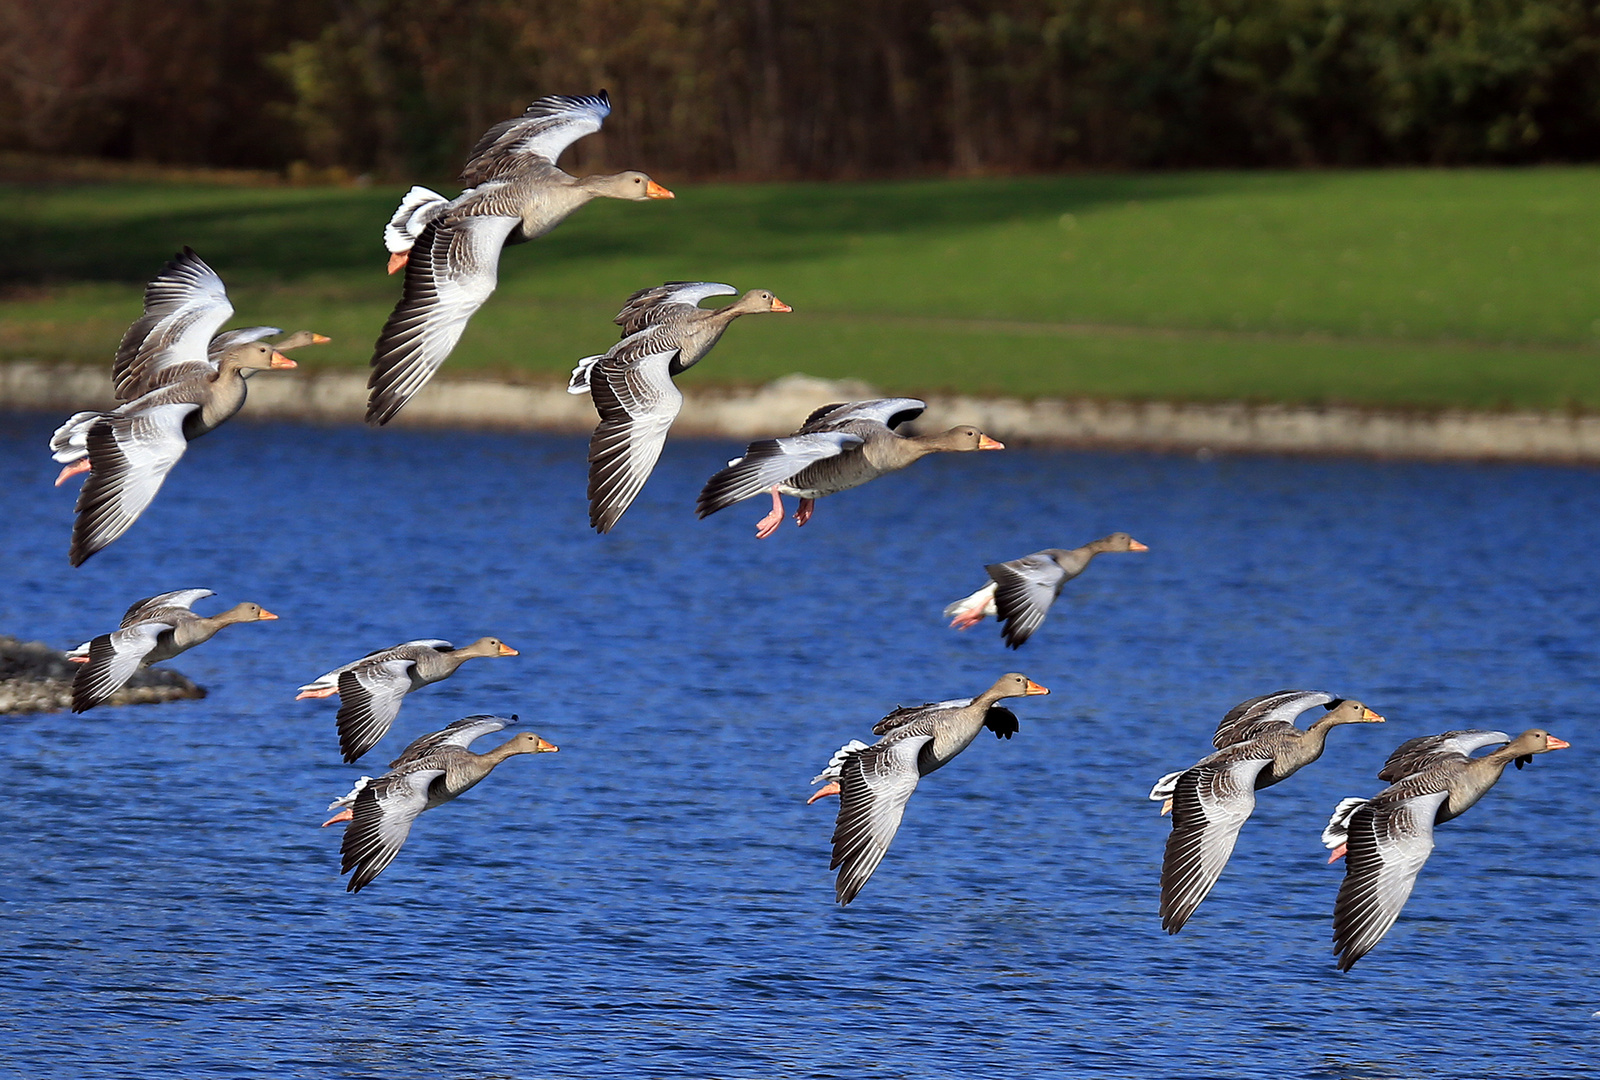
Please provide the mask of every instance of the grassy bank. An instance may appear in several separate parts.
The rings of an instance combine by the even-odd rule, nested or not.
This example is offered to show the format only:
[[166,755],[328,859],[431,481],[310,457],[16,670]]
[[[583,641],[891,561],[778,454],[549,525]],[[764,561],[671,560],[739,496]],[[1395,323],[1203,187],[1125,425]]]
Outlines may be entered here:
[[[797,308],[794,316],[747,318],[690,378],[753,383],[793,371],[864,378],[886,390],[1475,407],[1600,408],[1600,169],[1108,176],[808,185],[679,185],[675,203],[593,204],[548,237],[504,252],[500,289],[474,320],[447,370],[556,375],[610,343],[609,318],[629,291],[668,279],[699,278],[770,288]],[[384,274],[380,232],[400,190],[127,183],[1,187],[0,356],[104,362],[139,307],[139,285],[179,244],[192,244],[228,280],[240,323],[265,322],[331,333],[336,344],[300,354],[304,362],[362,367],[399,286]]]

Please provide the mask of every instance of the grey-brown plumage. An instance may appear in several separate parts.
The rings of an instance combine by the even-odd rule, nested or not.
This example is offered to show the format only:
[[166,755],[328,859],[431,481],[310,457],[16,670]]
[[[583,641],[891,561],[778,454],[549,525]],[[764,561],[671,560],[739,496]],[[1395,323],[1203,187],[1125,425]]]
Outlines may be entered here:
[[410,191],[385,230],[385,243],[394,255],[390,270],[405,266],[403,295],[379,335],[371,362],[367,422],[386,424],[443,364],[459,340],[470,318],[495,290],[499,255],[505,246],[531,240],[550,231],[572,213],[596,197],[638,200],[672,197],[672,193],[638,171],[580,178],[567,174],[555,164],[565,149],[578,139],[599,130],[611,107],[604,90],[595,96],[551,96],[536,100],[522,116],[497,124],[480,139],[461,176],[466,188],[454,201],[420,187]]
[[1037,630],[1066,583],[1082,573],[1096,555],[1108,552],[1143,552],[1149,549],[1126,533],[1117,532],[1074,549],[1046,549],[1015,560],[985,566],[991,581],[971,595],[946,607],[943,614],[952,620],[951,628],[966,629],[991,615],[1002,623],[1002,637],[1009,648],[1017,649]]
[[1009,739],[1019,729],[1016,716],[996,703],[1005,698],[1049,693],[1046,689],[1018,673],[1008,673],[977,697],[895,709],[872,729],[881,740],[870,746],[854,741],[841,748],[813,783],[827,782],[809,801],[837,792],[840,798],[830,869],[837,869],[836,898],[840,904],[850,904],[880,863],[898,829],[906,805],[920,778],[942,767],[971,744],[981,730],[988,728],[999,738]]
[[789,311],[790,307],[765,290],[751,290],[734,303],[713,310],[700,308],[699,303],[710,296],[735,294],[732,286],[703,282],[672,282],[632,294],[614,321],[623,328],[624,337],[604,355],[583,358],[573,372],[568,388],[571,393],[590,392],[600,419],[590,441],[588,494],[591,526],[601,533],[609,532],[635,498],[653,469],[684,399],[672,379],[698,362],[710,351],[733,320],[744,314]]
[[141,667],[169,659],[210,639],[225,626],[246,622],[274,620],[278,617],[252,602],[241,603],[215,616],[198,616],[191,609],[193,602],[216,594],[203,588],[168,592],[136,601],[125,613],[118,630],[97,637],[65,654],[84,665],[75,676],[72,691],[72,711],[80,714],[109,700]]
[[126,402],[114,410],[77,412],[54,432],[50,445],[53,457],[64,465],[56,484],[87,470],[90,474],[79,493],[69,559],[75,567],[122,535],[149,505],[190,442],[215,429],[238,412],[246,401],[246,380],[257,371],[297,366],[281,350],[329,340],[302,330],[275,347],[259,339],[279,331],[265,326],[217,333],[233,312],[220,277],[187,247],[146,288],[146,310],[122,338],[113,367],[115,393]]
[[937,434],[904,436],[892,430],[899,424],[916,418],[927,407],[916,399],[877,399],[868,401],[830,404],[815,410],[792,436],[752,442],[743,455],[709,478],[697,501],[697,515],[703,518],[743,499],[770,493],[774,509],[758,526],[758,538],[770,536],[784,518],[780,495],[794,495],[801,500],[795,519],[800,526],[810,519],[813,499],[859,486],[935,452],[1003,449],[1003,445],[971,426],[959,426]]
[[[1322,756],[1328,731],[1342,724],[1383,722],[1383,718],[1357,701],[1338,699],[1324,692],[1285,690],[1248,700],[1227,711],[1212,740],[1219,749],[1188,769],[1163,776],[1151,791],[1150,799],[1164,802],[1162,813],[1172,811],[1172,832],[1168,838],[1162,867],[1160,911],[1164,930],[1177,934],[1216,883],[1255,804],[1255,791],[1276,784]],[[1304,730],[1295,727],[1294,718],[1320,704],[1327,712]]]
[[443,639],[420,639],[373,652],[364,657],[319,676],[316,680],[299,688],[297,699],[339,695],[341,702],[336,718],[341,749],[347,762],[357,760],[379,742],[395,722],[406,693],[449,677],[469,658],[515,656],[519,652],[494,637],[484,637],[459,650]]
[[[1342,845],[1346,858],[1346,874],[1336,898],[1333,919],[1333,944],[1338,970],[1347,971],[1385,936],[1394,924],[1434,846],[1433,827],[1465,812],[1499,781],[1507,765],[1515,761],[1519,768],[1537,754],[1570,746],[1542,729],[1530,729],[1511,741],[1500,731],[1456,731],[1407,741],[1390,758],[1379,777],[1395,781],[1370,800],[1344,800],[1324,834],[1325,843]],[[1498,743],[1499,748],[1474,759],[1475,750]]]
[[377,779],[363,778],[351,793],[329,807],[348,807],[350,816],[341,844],[341,873],[351,875],[346,887],[349,892],[359,892],[392,862],[407,839],[414,820],[423,812],[449,802],[485,779],[499,763],[516,754],[555,752],[557,748],[532,732],[524,732],[482,755],[467,748],[477,738],[515,722],[515,717],[470,716],[414,741],[395,761],[390,771]]

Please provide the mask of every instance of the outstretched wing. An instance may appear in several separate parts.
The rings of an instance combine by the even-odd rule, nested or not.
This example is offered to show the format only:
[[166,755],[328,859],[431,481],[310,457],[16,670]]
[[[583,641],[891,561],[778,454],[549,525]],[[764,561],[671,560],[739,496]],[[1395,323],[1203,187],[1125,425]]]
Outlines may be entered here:
[[156,377],[166,368],[182,364],[208,365],[208,343],[234,312],[220,277],[190,248],[184,247],[145,288],[144,313],[126,331],[118,347],[113,366],[113,384],[117,400],[130,401],[165,383]]
[[407,263],[402,296],[379,335],[371,361],[367,423],[385,424],[428,382],[456,346],[470,318],[496,289],[499,254],[519,218],[483,215],[431,221],[420,235]]
[[414,768],[389,774],[359,789],[355,794],[352,816],[341,843],[341,873],[353,873],[346,887],[348,892],[356,892],[368,884],[391,863],[405,842],[415,819],[426,808],[428,790],[433,780],[446,774],[442,768]]
[[631,295],[613,320],[622,330],[622,336],[626,337],[650,327],[660,320],[664,309],[676,305],[697,308],[702,301],[712,296],[737,295],[737,289],[724,283],[675,281],[641,290]]
[[1002,624],[1001,633],[1008,647],[1018,649],[1041,625],[1067,577],[1066,573],[1056,561],[1047,554],[1035,553],[1016,560],[986,566],[986,570],[996,586],[993,598],[998,617]]
[[926,409],[926,403],[918,399],[894,398],[825,405],[811,413],[796,434],[833,430],[848,421],[863,420],[881,423],[891,428],[917,417]]
[[1213,745],[1219,749],[1253,739],[1285,725],[1292,728],[1295,720],[1301,713],[1317,705],[1333,708],[1341,700],[1328,693],[1302,690],[1282,690],[1241,702],[1226,713],[1214,734]]
[[1456,755],[1467,757],[1483,747],[1508,743],[1511,737],[1505,732],[1489,730],[1458,730],[1435,735],[1422,736],[1405,741],[1391,754],[1378,774],[1379,779],[1393,783],[1424,770],[1445,757]]
[[604,357],[589,370],[589,388],[600,420],[589,442],[589,471],[588,494],[591,526],[601,533],[609,532],[641,490],[659,458],[670,427],[681,409],[683,397],[668,373],[677,349],[631,359]]
[[1438,809],[1448,796],[1447,788],[1396,801],[1376,800],[1356,808],[1350,816],[1347,828],[1346,874],[1336,898],[1333,925],[1333,941],[1339,970],[1349,970],[1361,957],[1373,948],[1393,925],[1414,887],[1415,879],[1433,849],[1433,825]]
[[1231,760],[1208,759],[1179,775],[1173,789],[1172,832],[1167,841],[1162,869],[1160,910],[1163,928],[1174,935],[1180,930],[1217,882],[1234,848],[1239,831],[1255,807],[1255,779],[1271,758],[1235,758]]
[[582,137],[599,131],[611,108],[607,91],[602,90],[595,96],[552,95],[535,100],[521,116],[492,126],[478,141],[461,175],[462,182],[468,186],[475,186],[538,162],[554,165],[566,148]]
[[834,457],[863,443],[861,436],[846,432],[827,432],[787,436],[779,439],[762,440],[749,444],[744,456],[735,460],[710,478],[697,499],[697,516],[703,518],[745,498],[761,494],[793,477],[814,463]]
[[922,720],[934,720],[940,713],[966,707],[972,703],[973,698],[955,699],[909,707],[903,706],[897,707],[879,721],[872,730],[875,735],[884,735]]
[[69,557],[75,567],[120,537],[140,516],[158,492],[166,476],[188,447],[182,425],[189,414],[200,409],[196,403],[178,403],[157,406],[124,415],[108,415],[92,423],[86,440],[92,470],[79,493]]
[[445,746],[453,746],[465,749],[478,738],[518,722],[516,717],[506,718],[484,714],[465,717],[450,724],[443,730],[421,736],[408,745],[396,759],[389,764],[392,769],[421,758]]
[[341,703],[336,718],[340,744],[346,762],[354,762],[380,741],[397,718],[404,697],[411,687],[410,674],[416,663],[411,658],[374,661],[365,661],[338,675],[338,687]]
[[881,862],[900,825],[904,809],[920,778],[916,760],[923,746],[932,741],[932,735],[908,735],[877,744],[849,755],[840,767],[840,805],[832,839],[833,851],[830,869],[837,868],[836,899],[845,906],[853,900]]
[[191,609],[193,603],[205,598],[216,595],[212,590],[198,588],[167,592],[136,601],[126,612],[120,625],[125,628],[146,620],[150,613],[162,609],[177,608],[187,610]]
[[72,689],[72,712],[81,713],[106,702],[133,676],[156,645],[160,634],[172,628],[170,623],[146,622],[97,637],[89,643],[88,660],[76,674]]

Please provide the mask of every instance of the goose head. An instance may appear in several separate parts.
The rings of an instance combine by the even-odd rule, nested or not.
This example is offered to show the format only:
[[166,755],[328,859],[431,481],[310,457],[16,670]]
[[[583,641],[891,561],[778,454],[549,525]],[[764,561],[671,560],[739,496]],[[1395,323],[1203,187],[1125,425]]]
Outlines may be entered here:
[[278,616],[265,609],[260,605],[252,602],[241,602],[216,617],[219,622],[230,623],[241,623],[255,621],[267,621],[278,620]]
[[1010,697],[1043,695],[1050,694],[1049,690],[1020,673],[1013,672],[1002,675],[984,696],[992,700]]
[[955,452],[1004,449],[1004,444],[982,433],[978,428],[968,425],[961,425],[935,435],[920,437],[919,441],[932,450]]
[[791,306],[781,301],[769,290],[749,290],[738,301],[721,310],[725,313],[736,315],[756,313],[787,313],[793,310]]
[[1542,729],[1529,729],[1507,744],[1499,753],[1513,756],[1519,770],[1532,761],[1533,755],[1560,749],[1569,748],[1571,744],[1550,734]]
[[1128,534],[1124,532],[1115,532],[1088,545],[1097,552],[1145,552],[1149,550],[1148,546],[1134,539]]
[[257,341],[233,346],[226,351],[219,362],[219,369],[232,368],[247,377],[256,371],[272,369],[294,369],[298,364],[271,345]]
[[586,177],[579,185],[591,195],[633,201],[642,201],[652,199],[675,199],[674,192],[657,183],[644,173],[635,171],[628,171],[615,174]]
[[494,637],[483,637],[456,651],[457,655],[464,659],[478,657],[513,656],[519,655],[518,651]]
[[1330,726],[1355,723],[1384,723],[1387,719],[1353,699],[1340,699],[1326,705],[1327,715],[1318,722],[1325,726]]
[[503,744],[507,754],[540,753],[558,752],[558,747],[532,732],[521,732]]

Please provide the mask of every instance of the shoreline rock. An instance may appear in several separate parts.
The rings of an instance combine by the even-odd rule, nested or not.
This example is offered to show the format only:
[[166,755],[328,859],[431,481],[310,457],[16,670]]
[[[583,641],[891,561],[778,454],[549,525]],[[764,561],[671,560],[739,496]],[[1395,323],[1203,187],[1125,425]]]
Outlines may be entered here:
[[[66,658],[65,653],[40,642],[0,635],[0,715],[66,711],[70,708],[72,682],[80,666]],[[175,700],[204,698],[207,692],[183,675],[171,669],[153,667],[142,669],[106,703],[112,705],[156,703]]]
[[[1600,415],[1535,412],[1409,411],[1350,407],[1000,398],[932,394],[919,425],[923,431],[971,422],[1005,442],[1092,448],[1200,452],[1332,455],[1415,459],[1600,463]],[[435,380],[396,417],[396,426],[588,432],[597,417],[587,396],[568,395],[562,383],[526,384],[449,377]],[[820,404],[876,395],[874,388],[856,380],[828,380],[795,374],[756,388],[689,385],[674,431],[677,435],[747,439],[789,432]],[[330,371],[254,380],[243,419],[287,419],[323,423],[360,423],[367,393],[364,374]],[[19,361],[0,365],[0,410],[63,412],[113,406],[107,373],[100,368]]]

